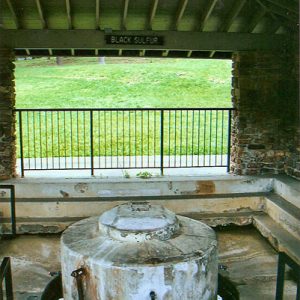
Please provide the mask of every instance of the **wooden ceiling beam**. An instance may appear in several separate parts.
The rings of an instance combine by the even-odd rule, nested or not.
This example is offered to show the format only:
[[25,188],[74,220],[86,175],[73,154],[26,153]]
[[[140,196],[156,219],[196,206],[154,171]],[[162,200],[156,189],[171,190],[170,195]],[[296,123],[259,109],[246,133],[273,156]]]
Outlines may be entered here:
[[244,6],[246,4],[247,0],[236,0],[234,5],[227,17],[225,21],[222,25],[221,30],[223,32],[225,32],[229,31],[230,28],[235,19],[238,15]]
[[178,30],[178,27],[180,22],[182,18],[188,2],[188,0],[180,0],[179,3],[177,11],[175,20],[174,25],[175,23],[174,28],[176,30]]
[[190,58],[192,54],[193,51],[188,51],[187,54],[187,58]]
[[39,16],[41,21],[42,27],[43,29],[47,29],[47,25],[44,15],[40,0],[35,0],[37,7]]
[[65,0],[66,6],[66,10],[68,23],[68,27],[69,29],[73,29],[72,19],[71,10],[71,5],[70,0]]
[[246,32],[250,32],[249,33],[253,32],[255,28],[258,24],[263,18],[266,14],[267,11],[263,8],[259,10],[255,13],[255,14],[250,21],[249,25],[247,27]]
[[96,0],[96,8],[95,21],[96,25],[95,27],[96,29],[100,29],[100,0]]
[[208,3],[205,8],[202,14],[200,21],[198,30],[201,31],[203,31],[205,25],[213,10],[218,0],[209,0]]
[[153,23],[153,19],[154,20],[157,9],[158,3],[159,0],[153,0],[150,12],[149,20],[148,29],[151,30],[152,30]]
[[19,29],[21,28],[19,20],[17,16],[17,14],[14,6],[11,0],[6,0],[6,2],[7,4],[13,19],[15,24],[16,28]]
[[264,0],[275,5],[282,8],[290,11],[296,13],[294,14],[299,14],[299,11],[297,5],[293,5],[289,4],[287,0],[283,1],[273,0]]
[[217,51],[211,51],[209,54],[209,58],[213,58],[216,52]]
[[[295,29],[289,22],[285,22],[284,20],[279,20],[278,16],[273,13],[267,6],[263,4],[261,0],[256,0],[256,1],[261,7],[267,11],[267,12],[275,22],[276,23],[279,25],[292,29],[292,30]],[[277,27],[276,32],[278,29]]]
[[190,32],[187,34],[183,31],[114,31],[114,35],[142,35],[160,36],[164,38],[164,45],[149,45],[107,44],[105,37],[105,32],[96,30],[18,30],[0,29],[0,48],[39,49],[96,49],[151,50],[159,50],[196,51],[242,51],[283,49],[287,43],[292,43],[290,35],[274,34],[229,33],[213,32]]
[[298,16],[295,14],[286,10],[285,11],[280,8],[275,6],[271,4],[266,6],[268,10],[275,14],[285,18],[286,19],[293,22],[297,22],[299,16]]
[[129,0],[124,0],[123,16],[122,17],[122,30],[126,30],[127,28],[127,18],[128,12]]

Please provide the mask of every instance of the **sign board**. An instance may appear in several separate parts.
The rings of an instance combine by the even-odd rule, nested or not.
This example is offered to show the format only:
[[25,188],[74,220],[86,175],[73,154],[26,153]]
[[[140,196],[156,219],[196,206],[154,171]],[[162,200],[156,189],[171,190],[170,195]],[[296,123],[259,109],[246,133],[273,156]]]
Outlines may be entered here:
[[122,45],[163,45],[164,43],[164,38],[161,36],[151,36],[131,35],[106,35],[105,38],[107,44]]

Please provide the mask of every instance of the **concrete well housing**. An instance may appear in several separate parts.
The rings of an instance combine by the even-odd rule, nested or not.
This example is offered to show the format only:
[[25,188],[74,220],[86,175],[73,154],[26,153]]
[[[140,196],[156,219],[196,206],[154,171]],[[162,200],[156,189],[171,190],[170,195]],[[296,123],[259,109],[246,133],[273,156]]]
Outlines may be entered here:
[[[219,263],[223,265],[218,272],[236,286],[241,299],[275,299],[277,268],[277,252],[283,252],[300,265],[300,131],[299,78],[299,23],[298,0],[181,1],[97,1],[45,1],[41,0],[29,1],[0,0],[0,225],[3,237],[0,241],[0,257],[8,256],[12,257],[12,265],[15,295],[16,299],[36,299],[31,297],[39,297],[50,279],[46,272],[60,270],[60,250],[59,241],[61,233],[72,224],[85,218],[95,217],[116,206],[131,201],[147,201],[151,204],[159,204],[179,215],[202,221],[215,229],[219,245]],[[162,176],[145,180],[137,178],[74,178],[20,177],[16,170],[17,160],[14,63],[17,56],[102,56],[175,57],[190,59],[232,59],[232,103],[230,169],[228,174],[209,176],[201,173],[191,176]],[[16,194],[16,225],[18,238],[6,240],[4,235],[10,232],[10,195],[8,190],[1,185],[14,185]],[[295,299],[297,278],[288,273],[285,278],[285,292],[288,299]],[[139,37],[138,42],[111,43],[110,35],[121,37]]]

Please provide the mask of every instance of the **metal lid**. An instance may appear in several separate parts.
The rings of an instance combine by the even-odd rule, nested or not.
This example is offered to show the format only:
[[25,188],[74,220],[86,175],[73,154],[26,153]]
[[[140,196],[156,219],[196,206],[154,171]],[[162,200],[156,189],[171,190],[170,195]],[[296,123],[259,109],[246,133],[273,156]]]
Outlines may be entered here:
[[115,239],[140,242],[144,240],[155,239],[166,240],[171,238],[175,232],[179,230],[179,225],[178,220],[175,214],[162,206],[145,202],[133,202],[131,203],[127,203],[116,207],[102,214],[99,219],[99,230]]

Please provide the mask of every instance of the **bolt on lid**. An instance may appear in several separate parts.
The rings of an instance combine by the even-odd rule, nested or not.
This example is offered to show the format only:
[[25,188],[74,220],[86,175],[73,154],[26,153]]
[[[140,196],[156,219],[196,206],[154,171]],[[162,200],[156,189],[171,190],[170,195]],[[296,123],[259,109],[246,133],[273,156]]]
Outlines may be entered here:
[[152,239],[154,238],[164,240],[169,239],[179,228],[178,220],[175,214],[162,206],[155,204],[151,204],[147,202],[131,202],[116,207],[102,214],[99,219],[99,227],[100,231],[105,232],[111,237],[118,239],[139,241]]

